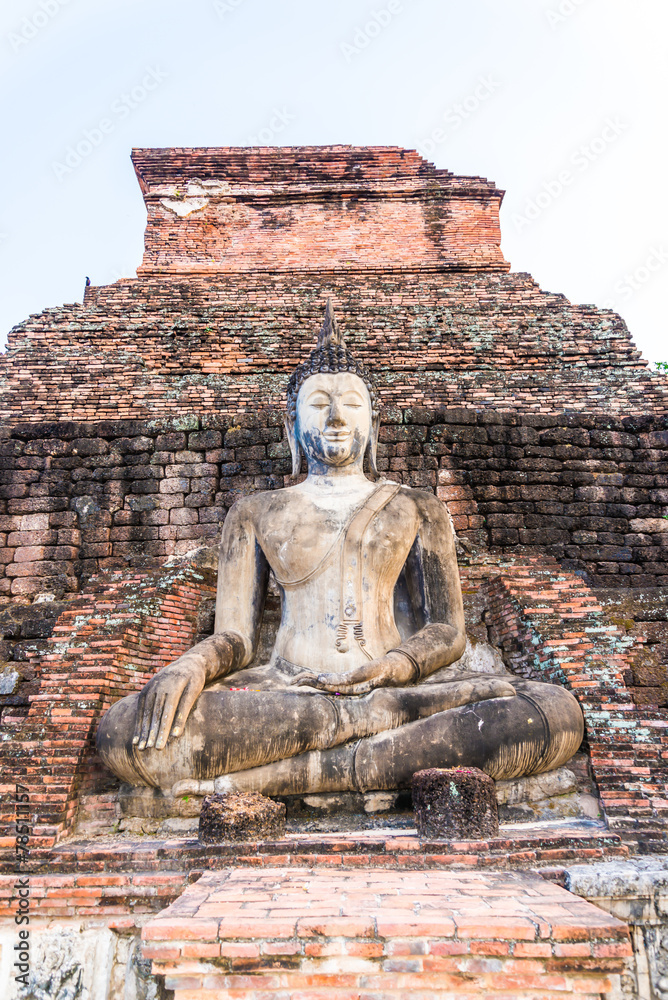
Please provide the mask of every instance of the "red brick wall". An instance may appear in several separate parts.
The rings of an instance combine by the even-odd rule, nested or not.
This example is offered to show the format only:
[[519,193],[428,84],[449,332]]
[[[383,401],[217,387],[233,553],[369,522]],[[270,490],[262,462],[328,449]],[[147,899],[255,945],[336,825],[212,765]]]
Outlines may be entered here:
[[[278,410],[231,416],[213,414],[176,420],[34,423],[6,426],[0,441],[4,470],[0,493],[0,595],[21,599],[47,590],[59,595],[77,591],[81,580],[99,570],[124,567],[129,562],[186,554],[199,544],[214,544],[227,510],[241,493],[278,488],[289,483],[290,462]],[[457,409],[386,409],[380,439],[378,467],[392,479],[436,492],[449,506],[460,535],[507,550],[523,546],[541,547],[598,585],[621,587],[668,586],[668,425],[666,418],[639,415],[620,418],[585,414],[539,415]]]
[[153,577],[140,573],[122,574],[98,580],[58,618],[46,652],[39,657],[40,691],[31,696],[28,716],[8,717],[4,712],[0,746],[0,828],[5,834],[0,846],[13,850],[13,840],[5,835],[12,821],[15,782],[28,787],[34,826],[33,847],[47,847],[70,829],[76,812],[79,792],[110,780],[94,755],[95,734],[101,716],[114,701],[141,688],[159,668],[176,658],[196,641],[202,601],[215,595],[215,585],[210,574],[194,566],[176,567]]
[[0,398],[0,416],[10,421],[151,419],[185,414],[236,413],[259,405],[283,407],[288,376],[313,347],[327,296],[331,295],[351,349],[373,369],[385,405],[463,406],[558,414],[567,411],[602,413],[665,412],[668,396],[666,375],[650,374],[620,317],[592,306],[572,306],[564,297],[541,292],[528,274],[378,268],[373,272],[350,271],[219,274],[209,277],[183,275],[123,280],[107,287],[87,289],[85,303],[50,309],[19,324],[9,335],[8,351],[0,360],[3,389]]
[[415,152],[391,147],[291,147],[255,149],[141,149],[133,151],[133,160],[146,203],[148,217],[142,275],[170,272],[212,273],[257,270],[320,270],[438,265],[450,268],[509,268],[500,251],[499,207],[503,193],[482,178],[457,177],[433,167]]
[[579,700],[585,717],[585,744],[608,823],[645,853],[666,850],[666,823],[668,819],[668,709],[635,703],[624,678],[631,674],[632,660],[645,641],[642,636],[629,637],[624,628],[610,623],[594,592],[584,586],[580,578],[562,570],[543,557],[501,560],[488,555],[465,571],[465,579],[480,579],[489,598],[488,624],[490,641],[502,647],[514,673],[567,686]]

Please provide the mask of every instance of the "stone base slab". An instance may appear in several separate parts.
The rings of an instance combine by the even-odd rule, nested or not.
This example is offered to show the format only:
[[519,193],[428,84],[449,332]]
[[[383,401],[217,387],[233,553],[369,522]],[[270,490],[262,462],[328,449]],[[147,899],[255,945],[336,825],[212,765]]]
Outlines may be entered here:
[[572,997],[591,1000],[620,995],[620,979],[632,957],[627,925],[588,902],[537,876],[515,872],[391,871],[380,867],[356,871],[278,867],[255,871],[240,869],[206,873],[172,904],[148,921],[143,930],[143,955],[178,1000],[298,1000],[380,1000],[414,996],[423,999],[471,996],[541,1000]]

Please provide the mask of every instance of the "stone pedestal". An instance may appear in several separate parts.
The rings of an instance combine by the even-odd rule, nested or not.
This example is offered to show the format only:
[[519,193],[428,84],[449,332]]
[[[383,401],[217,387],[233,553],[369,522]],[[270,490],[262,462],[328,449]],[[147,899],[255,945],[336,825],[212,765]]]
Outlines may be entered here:
[[206,797],[203,802],[199,823],[199,841],[213,843],[224,841],[248,841],[281,839],[285,832],[285,805],[274,801],[258,793],[252,792],[235,794],[217,794]]
[[477,768],[461,768],[441,769],[433,768],[420,771],[413,776],[412,787],[413,803],[419,837],[424,839],[465,840],[485,839],[497,836],[499,828],[498,810],[494,780]]

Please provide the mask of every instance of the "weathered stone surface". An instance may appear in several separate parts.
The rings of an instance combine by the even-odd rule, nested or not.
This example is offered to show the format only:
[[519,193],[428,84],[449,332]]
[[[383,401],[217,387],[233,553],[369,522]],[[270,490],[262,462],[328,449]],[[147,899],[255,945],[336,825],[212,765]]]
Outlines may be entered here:
[[398,793],[394,791],[373,791],[365,793],[345,792],[337,794],[314,794],[296,798],[292,800],[295,806],[301,806],[325,816],[362,813],[371,814],[387,812],[393,809],[397,801]]
[[626,679],[638,704],[663,706],[668,704],[668,588],[645,587],[629,590],[607,589],[599,591],[601,603],[609,617],[610,621],[643,644],[636,647]]
[[415,773],[412,783],[412,795],[418,833],[423,839],[484,839],[498,834],[499,824],[495,784],[493,780],[477,768],[456,768],[444,769],[432,768]]
[[256,792],[207,796],[203,801],[199,824],[199,839],[204,842],[245,841],[279,839],[284,835],[286,807],[283,803],[276,802]]
[[499,804],[513,804],[536,801],[568,793],[577,787],[577,779],[573,772],[565,766],[543,774],[506,781],[501,780],[496,782],[496,796]]
[[509,781],[496,781],[496,793],[499,810],[499,818],[502,823],[515,822],[531,822],[579,817],[598,818],[601,812],[600,803],[592,791],[590,781],[580,782],[576,774],[567,767],[561,767],[543,774],[519,778]]
[[458,662],[462,670],[477,673],[502,676],[510,674],[503,661],[500,651],[494,646],[482,641],[478,641],[475,637],[467,634],[467,641],[465,650]]
[[572,893],[581,896],[629,925],[634,948],[635,985],[628,997],[662,1000],[668,999],[668,855],[654,855],[603,864],[575,865],[566,870],[566,886]]
[[4,662],[0,662],[0,695],[13,695],[18,688],[21,676],[15,668],[10,664]]

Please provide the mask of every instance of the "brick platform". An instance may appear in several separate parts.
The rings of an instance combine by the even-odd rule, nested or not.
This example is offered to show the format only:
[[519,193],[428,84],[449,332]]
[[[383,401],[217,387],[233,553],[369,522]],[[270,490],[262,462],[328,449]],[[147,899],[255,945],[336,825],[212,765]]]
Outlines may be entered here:
[[[219,844],[204,844],[193,838],[119,838],[106,842],[102,839],[65,843],[52,851],[32,852],[31,867],[35,873],[117,873],[168,872],[219,869],[232,866],[269,867],[307,864],[331,867],[445,868],[525,869],[529,867],[552,867],[584,860],[598,861],[612,858],[625,859],[631,852],[618,833],[607,830],[601,823],[538,824],[527,827],[502,827],[498,837],[485,840],[421,841],[414,831],[398,832],[388,829],[340,834],[293,834],[274,841]],[[0,871],[11,870],[0,861]]]
[[330,1000],[379,1000],[415,996],[423,1000],[471,995],[532,1000],[573,997],[597,1000],[612,989],[631,955],[627,926],[596,907],[537,876],[504,873],[392,872],[382,869],[334,873],[312,868],[272,868],[261,872],[233,871],[206,874],[143,928],[144,957],[152,959],[154,974],[165,975],[165,987],[175,990],[175,1000],[269,1000]]

